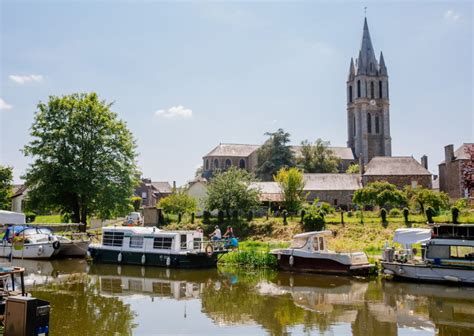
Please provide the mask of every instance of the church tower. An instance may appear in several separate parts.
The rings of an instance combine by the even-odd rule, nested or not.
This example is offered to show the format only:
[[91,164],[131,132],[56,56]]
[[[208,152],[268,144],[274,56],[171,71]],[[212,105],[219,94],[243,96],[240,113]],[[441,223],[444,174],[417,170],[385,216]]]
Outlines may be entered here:
[[351,58],[347,86],[348,147],[352,149],[356,157],[361,158],[366,165],[373,156],[391,156],[391,147],[389,103],[389,91],[387,70],[382,52],[377,62],[371,40],[366,18],[364,22],[362,41],[358,57],[355,61]]

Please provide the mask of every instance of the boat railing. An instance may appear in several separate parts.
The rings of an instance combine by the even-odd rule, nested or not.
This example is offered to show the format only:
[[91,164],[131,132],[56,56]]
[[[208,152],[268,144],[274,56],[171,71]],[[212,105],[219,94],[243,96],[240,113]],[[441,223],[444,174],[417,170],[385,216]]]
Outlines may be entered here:
[[[216,252],[228,251],[228,247],[230,242],[230,239],[223,239],[219,240],[208,240],[194,241],[193,244],[193,250],[197,252],[211,253]],[[186,248],[185,243],[183,243],[181,247],[184,249]],[[212,250],[210,248],[211,246]]]

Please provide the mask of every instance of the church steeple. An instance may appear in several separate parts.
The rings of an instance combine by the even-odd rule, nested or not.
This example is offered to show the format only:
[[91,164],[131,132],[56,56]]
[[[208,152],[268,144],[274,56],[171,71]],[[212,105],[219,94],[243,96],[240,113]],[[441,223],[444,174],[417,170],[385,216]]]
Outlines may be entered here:
[[349,70],[348,79],[349,81],[353,79],[355,75],[355,68],[353,58],[351,58],[350,66]]
[[380,54],[379,63],[379,74],[385,76],[387,76],[387,70],[384,59],[382,51]]
[[366,17],[364,20],[363,33],[359,55],[357,74],[375,74],[378,68],[378,63],[374,51],[372,44],[369,30]]

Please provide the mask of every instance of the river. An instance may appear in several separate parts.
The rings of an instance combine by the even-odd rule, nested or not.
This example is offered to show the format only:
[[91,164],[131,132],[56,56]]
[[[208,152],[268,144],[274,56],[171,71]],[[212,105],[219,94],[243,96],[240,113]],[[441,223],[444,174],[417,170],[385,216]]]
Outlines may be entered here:
[[51,302],[50,335],[165,335],[169,334],[218,335],[382,335],[474,335],[474,287],[460,287],[424,284],[404,283],[382,280],[332,276],[294,274],[269,270],[246,270],[224,267],[208,270],[179,270],[110,265],[89,265],[83,259],[45,261],[15,260],[14,264],[24,266],[28,272],[25,278],[28,291],[34,296]]

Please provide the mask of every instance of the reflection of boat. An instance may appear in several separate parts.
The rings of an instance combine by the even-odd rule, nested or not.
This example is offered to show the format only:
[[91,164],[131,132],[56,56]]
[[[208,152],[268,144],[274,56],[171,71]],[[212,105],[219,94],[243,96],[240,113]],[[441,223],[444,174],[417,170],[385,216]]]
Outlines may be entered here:
[[[385,248],[382,263],[384,273],[405,279],[437,282],[441,281],[446,282],[474,284],[474,225],[443,225],[434,228],[434,233],[429,229],[396,229],[394,237],[394,241],[404,245],[404,249],[396,252],[391,248]],[[422,253],[421,259],[415,258],[411,246],[417,243],[425,243]]]
[[217,263],[219,255],[227,252],[223,242],[203,242],[203,232],[193,231],[166,231],[151,227],[108,227],[103,228],[102,243],[98,245],[90,245],[89,250],[94,262],[120,264],[132,264],[148,266],[157,266],[175,268],[198,268],[215,267]]
[[269,252],[277,257],[279,268],[291,271],[339,274],[367,274],[375,267],[369,263],[365,252],[340,253],[334,252],[327,250],[327,243],[325,237],[332,235],[331,231],[316,231],[294,235],[292,244],[290,248],[273,250]]

